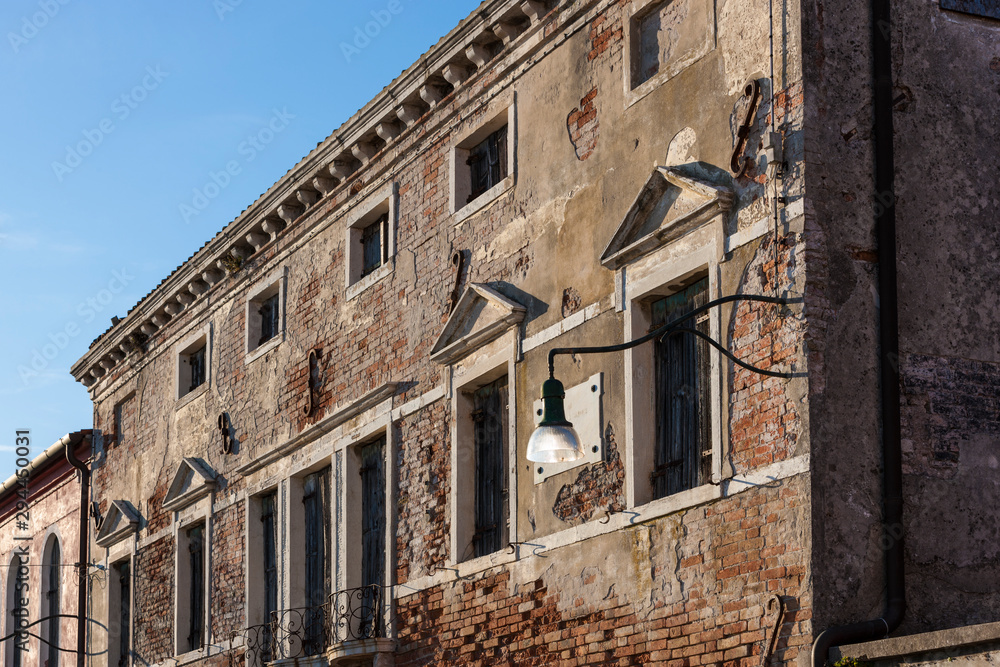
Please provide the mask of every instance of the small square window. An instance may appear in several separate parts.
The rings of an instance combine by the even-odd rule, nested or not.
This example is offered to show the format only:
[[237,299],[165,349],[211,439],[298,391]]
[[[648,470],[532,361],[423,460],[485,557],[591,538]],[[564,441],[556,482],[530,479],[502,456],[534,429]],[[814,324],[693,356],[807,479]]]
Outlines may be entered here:
[[372,273],[387,261],[387,245],[384,240],[388,231],[388,213],[381,216],[374,222],[363,228],[361,235],[362,254],[363,262],[361,277],[364,277]]
[[347,223],[346,254],[346,275],[347,299],[353,298],[391,273],[395,248],[394,230],[397,217],[398,193],[396,183],[391,183],[369,197],[358,207]]
[[470,202],[477,198],[502,181],[508,174],[507,145],[507,124],[470,149],[467,163],[470,168],[471,191],[467,198],[466,203]]
[[453,149],[451,159],[451,209],[456,215],[457,220],[461,220],[487,205],[513,186],[516,173],[516,107],[513,99],[509,104],[459,140]]
[[[187,398],[192,399],[206,388],[210,377],[210,327],[206,327],[196,334],[185,340],[181,345],[177,357],[177,371],[176,375],[177,395],[178,400]],[[123,419],[127,416],[123,413]]]
[[286,279],[282,269],[252,291],[248,296],[246,303],[246,352],[249,362],[279,344],[284,338],[285,289]]

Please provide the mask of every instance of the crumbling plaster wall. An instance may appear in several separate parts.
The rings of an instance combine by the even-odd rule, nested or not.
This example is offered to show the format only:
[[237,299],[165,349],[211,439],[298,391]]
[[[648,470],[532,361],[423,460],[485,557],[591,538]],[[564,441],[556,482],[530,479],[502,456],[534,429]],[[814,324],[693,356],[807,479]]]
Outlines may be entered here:
[[807,312],[809,316],[810,393],[814,467],[814,538],[817,628],[875,617],[882,611],[884,586],[881,525],[881,456],[878,382],[877,275],[873,209],[896,197],[901,358],[897,360],[902,378],[907,613],[902,633],[926,631],[1000,619],[1000,592],[996,576],[998,524],[995,511],[998,499],[995,404],[998,351],[996,316],[998,303],[995,212],[1000,196],[996,179],[982,177],[997,172],[997,130],[993,112],[1000,62],[996,60],[1000,23],[941,10],[936,0],[892,4],[892,25],[893,61],[896,192],[873,193],[872,119],[869,2],[857,0],[807,0],[803,5],[807,153],[806,162]]
[[[601,315],[552,342],[558,345],[621,341],[625,321],[613,308],[614,275],[597,260],[653,166],[675,160],[695,175],[734,188],[738,197],[724,231],[745,230],[769,216],[772,202],[759,156],[747,177],[734,181],[727,171],[747,77],[766,78],[770,64],[759,38],[767,33],[766,3],[726,0],[717,4],[718,39],[715,49],[632,106],[626,106],[622,76],[625,2],[604,3],[548,54],[523,72],[460,88],[431,114],[455,114],[443,127],[416,134],[375,156],[356,177],[355,185],[326,198],[151,339],[146,354],[121,365],[96,389],[96,427],[110,432],[115,404],[134,392],[137,412],[135,436],[107,446],[98,467],[94,494],[104,502],[121,498],[131,500],[144,516],[136,568],[155,568],[139,598],[159,619],[136,633],[145,659],[154,662],[170,655],[167,623],[173,614],[172,516],[161,508],[166,489],[182,456],[200,456],[220,474],[216,500],[232,499],[295,470],[290,456],[244,478],[236,470],[385,381],[401,383],[395,407],[440,388],[446,375],[427,355],[447,316],[447,299],[456,282],[449,259],[453,251],[464,251],[469,262],[458,283],[485,282],[528,308],[524,336],[562,322],[567,289],[577,311],[597,303]],[[597,586],[579,589],[590,615],[636,605],[657,609],[658,627],[639,625],[636,634],[662,629],[646,650],[737,657],[757,652],[764,592],[782,592],[797,600],[784,640],[797,648],[809,640],[808,490],[800,476],[588,543],[562,548],[565,571],[546,574],[542,557],[530,559],[497,576],[559,588],[580,577],[593,557],[611,562],[621,550],[641,553],[620,604],[606,604]],[[399,584],[425,576],[448,555],[449,402],[439,400],[393,425],[400,439],[397,562]],[[453,143],[516,97],[517,185],[480,211],[456,223],[450,215],[448,166]],[[346,298],[343,270],[346,216],[390,179],[399,182],[395,272],[353,299]],[[536,487],[522,454],[532,427],[530,409],[518,409],[518,539],[533,541],[600,517],[600,508],[622,505],[615,472],[611,489],[586,507],[564,503],[561,517],[553,512],[565,487],[580,481],[581,470],[564,473]],[[249,364],[244,355],[245,295],[276,266],[287,267],[286,341]],[[789,169],[783,184],[792,201],[801,189],[801,113],[793,10],[783,8],[774,22],[789,31],[778,38],[779,124],[787,137]],[[174,399],[174,345],[207,322],[212,322],[212,378],[208,392],[178,408]],[[770,234],[721,259],[719,280],[724,292],[764,289],[776,238]],[[614,356],[564,363],[567,386],[601,370],[608,388],[604,422],[624,449],[623,360]],[[783,211],[778,231],[780,290],[801,291],[801,264],[788,258],[802,254],[801,220]],[[567,133],[566,116],[596,89],[591,99],[600,130],[593,151],[583,160]],[[517,406],[532,406],[545,371],[545,346],[526,353],[514,386]],[[808,440],[795,408],[779,427],[796,438],[782,442],[778,456],[741,464],[742,473],[807,452]],[[319,348],[322,383],[315,412],[305,417],[307,352]],[[773,350],[794,356],[800,374],[808,369],[799,343],[745,349],[765,359]],[[215,639],[243,622],[239,593],[228,602]],[[237,444],[233,454],[223,454],[215,420],[227,412]],[[238,567],[239,535],[224,533],[217,558]],[[772,109],[764,104],[751,131],[750,155],[755,155]],[[801,403],[805,380],[800,378],[777,390],[781,403]],[[580,624],[591,622],[565,598],[558,612]],[[774,313],[751,309],[740,314],[751,328]],[[545,32],[555,41],[567,27],[557,14]],[[448,581],[441,593],[457,600],[464,583]],[[676,531],[688,533],[678,550],[665,548]],[[601,581],[610,587],[618,573],[599,565]],[[405,604],[434,604],[432,590]],[[671,583],[680,561],[689,583]],[[774,503],[773,511],[745,513],[757,503]],[[673,628],[698,638],[677,644]],[[798,327],[801,314],[793,307],[787,326]],[[241,519],[221,521],[239,534]],[[233,580],[229,569],[212,590]],[[739,583],[721,582],[723,569]],[[673,138],[693,137],[679,149]],[[612,460],[582,472],[592,475]],[[729,337],[729,311],[721,329]]]

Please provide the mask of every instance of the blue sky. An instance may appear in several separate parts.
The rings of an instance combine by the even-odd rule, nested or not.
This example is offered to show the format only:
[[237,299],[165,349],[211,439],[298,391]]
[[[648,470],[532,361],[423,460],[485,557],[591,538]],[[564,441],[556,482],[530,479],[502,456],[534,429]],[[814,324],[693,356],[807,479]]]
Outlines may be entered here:
[[[6,291],[0,325],[0,480],[15,472],[14,430],[31,429],[33,458],[67,432],[92,426],[92,406],[87,392],[68,372],[115,315],[123,316],[135,303],[476,7],[475,0],[355,0],[351,2],[232,0],[145,1],[123,0],[5,0],[0,5],[0,74],[0,283]],[[204,187],[233,160],[240,165],[222,189]],[[276,118],[277,133],[260,132]]]

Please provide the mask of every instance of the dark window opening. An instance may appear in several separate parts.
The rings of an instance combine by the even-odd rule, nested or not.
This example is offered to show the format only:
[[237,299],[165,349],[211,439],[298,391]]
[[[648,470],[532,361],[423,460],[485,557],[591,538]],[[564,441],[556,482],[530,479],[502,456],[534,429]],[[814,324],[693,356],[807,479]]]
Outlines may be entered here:
[[187,530],[186,535],[188,540],[190,584],[190,611],[188,639],[189,650],[196,650],[202,648],[204,643],[204,614],[205,572],[204,525],[198,525]]
[[45,593],[46,603],[45,607],[48,618],[46,624],[47,633],[46,641],[49,643],[43,646],[46,657],[45,667],[58,667],[59,663],[60,627],[61,620],[58,616],[60,612],[60,572],[61,550],[58,540],[54,540],[46,564],[48,584]]
[[118,403],[114,409],[114,414],[115,444],[121,444],[124,438],[123,429],[123,403]]
[[261,334],[258,342],[258,346],[263,344],[275,337],[279,332],[279,296],[277,293],[265,299],[259,306],[260,326],[260,330]]
[[330,492],[330,467],[305,477],[303,498],[305,530],[305,583],[307,611],[303,631],[303,644],[305,655],[316,655],[324,650],[324,616],[322,606],[327,600],[331,592],[329,496]]
[[361,277],[365,277],[387,262],[387,253],[388,213],[363,229],[361,233],[362,255],[362,266]]
[[118,644],[119,658],[117,663],[118,667],[126,667],[129,663],[130,652],[131,592],[130,564],[126,561],[116,567],[119,584],[119,631]]
[[505,468],[508,422],[508,380],[505,376],[473,392],[474,409],[472,415],[474,424],[476,476],[474,545],[476,557],[493,553],[504,547],[503,540],[506,519],[505,502],[507,491]]
[[[694,335],[681,333],[655,344],[656,400],[656,444],[655,467],[651,477],[655,498],[661,498],[704,484],[710,476],[712,451],[710,394],[711,390],[709,343]],[[675,320],[707,302],[709,279],[705,278],[678,293],[658,300],[652,304],[652,329]],[[708,313],[702,313],[682,325],[709,335]]]
[[206,352],[207,346],[203,346],[188,356],[188,362],[190,366],[191,381],[188,391],[192,391],[202,385],[206,380]]
[[[13,602],[10,619],[8,623],[7,627],[11,629],[18,627],[18,621],[25,617],[26,610],[24,605],[25,597],[22,590],[18,589],[16,571],[18,566],[22,564],[27,564],[27,559],[23,560],[19,557],[13,559],[11,570],[16,573],[10,577],[10,585],[12,589]],[[20,636],[16,636],[9,640],[14,642],[13,651],[13,667],[23,667],[24,661],[24,657],[27,652],[24,648]]]
[[[273,613],[278,610],[277,601],[276,514],[275,510],[276,494],[271,493],[261,497],[261,518],[263,535],[264,567],[264,623],[270,623]],[[261,657],[263,662],[269,662],[271,658],[270,625],[266,625],[266,631],[268,635],[262,643],[261,649],[262,653]]]
[[507,177],[508,173],[507,142],[507,125],[491,134],[483,141],[470,150],[467,162],[470,167],[471,190],[466,202],[471,202]]
[[384,460],[385,437],[362,446],[359,452],[361,460],[360,472],[362,485],[362,586],[369,588],[362,593],[361,617],[358,637],[363,638],[378,636],[376,624],[381,616],[377,607],[381,602],[380,589],[385,583],[385,469]]

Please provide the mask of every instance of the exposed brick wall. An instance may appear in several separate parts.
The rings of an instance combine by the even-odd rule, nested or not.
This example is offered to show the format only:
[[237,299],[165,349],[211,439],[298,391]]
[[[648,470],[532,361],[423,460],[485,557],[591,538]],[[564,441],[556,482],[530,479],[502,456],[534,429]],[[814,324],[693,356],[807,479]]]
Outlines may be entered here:
[[449,549],[450,522],[448,517],[451,470],[449,443],[450,404],[443,400],[400,421],[399,428],[400,443],[398,450],[399,494],[397,502],[398,516],[397,545],[397,583],[404,583],[412,577],[426,575],[433,565],[444,565]]
[[133,640],[134,649],[138,657],[146,664],[154,664],[174,655],[174,551],[175,541],[170,535],[137,552],[135,559],[134,600],[136,612],[136,630]]
[[597,88],[593,88],[580,100],[580,106],[573,109],[567,119],[567,128],[578,159],[582,161],[587,160],[597,147],[599,136],[599,123],[595,101],[598,92]]
[[[776,662],[792,663],[810,644],[811,623],[806,564],[808,555],[800,539],[805,510],[803,477],[780,488],[762,488],[683,513],[681,520],[667,519],[628,529],[627,537],[636,547],[610,562],[609,569],[589,568],[581,575],[558,576],[555,564],[538,578],[517,583],[518,564],[506,570],[490,570],[472,580],[440,586],[400,600],[398,611],[401,635],[396,666],[439,665],[495,665],[596,664],[630,666],[639,664],[757,666],[767,629],[762,623],[768,598],[774,593],[784,596],[787,611],[777,641]],[[628,594],[630,566],[651,573],[646,599],[635,599]],[[556,564],[564,550],[544,554]],[[585,544],[564,551],[588,548]]]
[[613,512],[623,511],[625,507],[624,485],[625,481],[625,473],[613,426],[609,423],[605,431],[605,461],[585,467],[571,484],[566,484],[560,489],[552,512],[562,521],[571,522],[587,521],[602,511]]
[[[786,394],[787,380],[761,375],[728,363],[731,368],[730,419],[730,457],[736,472],[741,473],[789,458],[799,435],[800,423],[795,401]],[[743,361],[763,369],[785,372],[793,371],[801,334],[801,322],[786,309],[776,304],[742,301],[734,309],[731,324],[729,349]],[[748,264],[739,293],[775,296],[775,280],[777,275],[779,293],[791,289],[795,272],[795,239],[790,237],[780,238],[776,248],[772,234],[762,240],[752,261]]]
[[239,503],[214,515],[212,526],[211,565],[211,606],[212,633],[217,642],[228,640],[230,633],[245,626],[244,615],[247,583],[244,574],[244,555],[246,551],[244,543],[245,503]]

